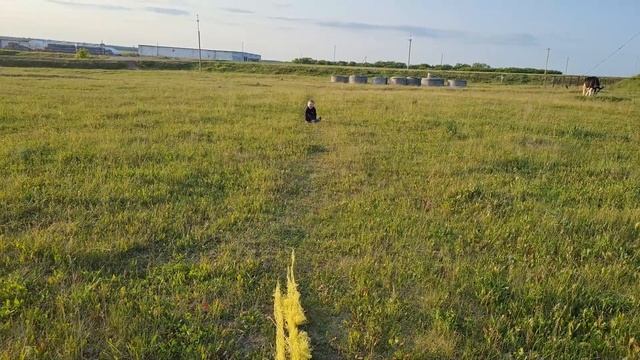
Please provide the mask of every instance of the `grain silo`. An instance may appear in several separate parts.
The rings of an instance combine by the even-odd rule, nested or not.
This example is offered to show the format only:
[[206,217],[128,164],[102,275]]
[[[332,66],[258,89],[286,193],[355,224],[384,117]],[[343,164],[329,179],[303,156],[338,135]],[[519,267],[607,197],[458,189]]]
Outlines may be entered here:
[[441,78],[428,77],[426,78],[422,78],[421,82],[422,86],[427,87],[441,87],[445,86],[445,80]]
[[372,78],[372,84],[379,85],[386,85],[388,82],[388,78],[386,77],[378,76]]
[[354,84],[365,84],[368,82],[368,78],[367,76],[359,75],[351,75],[349,78],[349,83]]
[[348,83],[349,81],[349,77],[347,76],[338,75],[334,75],[332,76],[331,77],[331,82],[334,83]]
[[420,78],[412,77],[407,77],[406,80],[406,84],[409,86],[420,86],[421,80]]
[[448,83],[449,87],[456,88],[463,88],[467,87],[467,80],[457,79],[453,79],[455,80],[448,80]]
[[407,85],[407,78],[405,77],[391,77],[389,83],[393,85]]

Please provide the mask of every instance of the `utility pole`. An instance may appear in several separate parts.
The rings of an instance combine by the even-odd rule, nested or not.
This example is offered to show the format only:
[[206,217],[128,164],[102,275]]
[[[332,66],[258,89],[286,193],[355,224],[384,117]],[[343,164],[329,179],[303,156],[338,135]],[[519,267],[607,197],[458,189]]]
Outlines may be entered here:
[[547,48],[547,53],[545,65],[545,69],[544,73],[545,77],[546,77],[548,70],[548,65],[550,54],[551,49],[549,48]]
[[440,63],[441,69],[443,65],[443,61],[444,55],[445,54],[441,53],[441,59]]
[[241,45],[242,59],[243,59],[242,61],[244,62],[246,57],[244,51],[244,41],[242,41]]
[[197,13],[197,24],[198,40],[199,58],[199,70],[202,71],[202,55],[201,44],[200,27],[199,23],[200,24],[199,16]]
[[409,47],[408,56],[407,69],[409,69],[410,68],[411,58],[412,39],[412,35],[410,33],[409,42]]
[[548,69],[548,65],[550,54],[551,49],[549,48],[547,48],[547,53],[545,66],[544,77],[544,85],[546,85],[547,75]]
[[333,61],[335,64],[336,60],[336,45],[334,45],[333,50]]
[[570,58],[568,57],[567,56],[565,70],[564,74],[566,75],[568,74],[568,70],[569,62]]

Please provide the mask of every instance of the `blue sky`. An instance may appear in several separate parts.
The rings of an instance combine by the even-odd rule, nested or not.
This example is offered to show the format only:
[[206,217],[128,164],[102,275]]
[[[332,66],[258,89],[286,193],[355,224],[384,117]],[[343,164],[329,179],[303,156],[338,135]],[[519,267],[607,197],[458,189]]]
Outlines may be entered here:
[[640,36],[595,70],[589,70],[640,31],[640,0],[483,0],[400,0],[380,2],[361,0],[207,0],[0,0],[0,34],[125,45],[154,44],[188,47],[197,46],[194,16],[200,13],[203,48],[240,49],[244,41],[245,50],[262,54],[265,59],[287,60],[302,56],[332,60],[335,44],[338,60],[371,61],[385,60],[406,61],[409,34],[414,35],[412,63],[438,64],[442,53],[446,64],[482,62],[495,66],[545,67],[546,48],[551,48],[550,68],[563,71],[569,56],[569,74],[630,75],[640,73]]

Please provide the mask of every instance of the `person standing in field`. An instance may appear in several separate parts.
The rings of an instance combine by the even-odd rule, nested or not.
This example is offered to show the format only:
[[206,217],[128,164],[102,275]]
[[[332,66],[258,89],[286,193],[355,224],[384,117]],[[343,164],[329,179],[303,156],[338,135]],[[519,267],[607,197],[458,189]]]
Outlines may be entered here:
[[315,103],[313,100],[309,100],[307,104],[307,107],[305,113],[305,121],[308,123],[316,123],[320,121],[322,117],[317,117],[317,111],[316,113]]

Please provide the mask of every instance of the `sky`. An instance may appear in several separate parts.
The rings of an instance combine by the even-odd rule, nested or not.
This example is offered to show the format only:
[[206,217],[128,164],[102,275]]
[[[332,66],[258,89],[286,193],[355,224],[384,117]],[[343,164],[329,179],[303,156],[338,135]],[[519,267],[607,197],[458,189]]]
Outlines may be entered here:
[[[411,63],[439,64],[442,56],[445,63],[485,63],[495,67],[510,66],[544,68],[548,49],[550,47],[549,68],[564,71],[569,57],[568,74],[627,76],[640,73],[640,35],[633,37],[640,32],[640,0],[393,0],[381,1],[359,0],[14,0],[0,0],[0,35],[39,38],[133,46],[140,44],[155,44],[184,47],[197,47],[196,14],[201,18],[202,48],[229,50],[241,50],[261,54],[264,60],[290,60],[299,56],[333,60],[335,47],[336,60],[359,61],[407,61],[409,37],[413,38]],[[610,57],[618,48],[628,42],[626,46]]]

